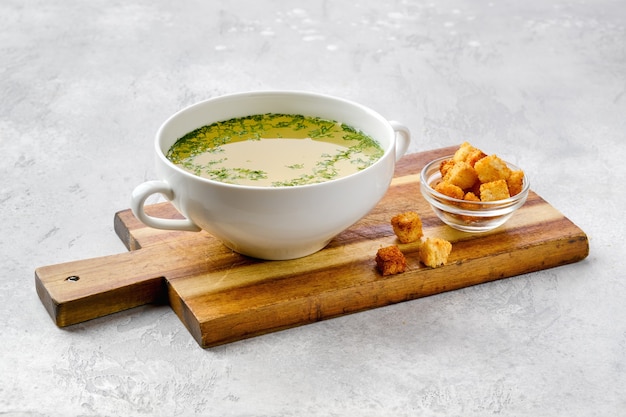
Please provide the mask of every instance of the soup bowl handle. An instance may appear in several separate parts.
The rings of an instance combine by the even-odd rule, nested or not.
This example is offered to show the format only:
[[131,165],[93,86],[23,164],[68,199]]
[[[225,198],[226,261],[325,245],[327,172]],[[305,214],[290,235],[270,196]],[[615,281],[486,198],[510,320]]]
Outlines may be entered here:
[[169,200],[173,200],[174,196],[174,192],[166,181],[147,181],[137,186],[133,191],[131,197],[131,209],[134,215],[142,222],[146,225],[154,228],[168,230],[194,231],[198,231],[202,230],[189,219],[168,219],[151,216],[145,213],[144,206],[146,199],[150,196],[156,194],[161,194]]
[[388,121],[396,133],[396,137],[395,152],[396,161],[400,159],[407,151],[411,141],[411,137],[409,129],[404,125],[396,121]]

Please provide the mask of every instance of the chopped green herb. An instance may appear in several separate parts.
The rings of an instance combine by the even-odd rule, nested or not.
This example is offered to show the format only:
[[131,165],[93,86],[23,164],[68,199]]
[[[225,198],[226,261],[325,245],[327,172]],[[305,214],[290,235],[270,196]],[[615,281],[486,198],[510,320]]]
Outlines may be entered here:
[[[302,115],[280,114],[269,113],[229,119],[201,127],[183,136],[171,147],[166,156],[172,162],[197,175],[224,182],[238,184],[262,184],[268,186],[294,186],[321,182],[347,175],[346,170],[350,167],[348,173],[366,169],[383,155],[383,150],[374,139],[348,125],[317,117],[307,117]],[[257,166],[259,155],[253,155],[245,158],[241,166],[235,166],[229,159],[231,144],[249,141],[253,142],[281,140],[300,140],[304,139],[325,145],[330,151],[314,154],[310,164],[286,162],[278,164],[298,173],[294,178],[269,178],[275,175]],[[270,154],[262,157],[272,165],[277,155]],[[312,168],[305,169],[307,165]]]

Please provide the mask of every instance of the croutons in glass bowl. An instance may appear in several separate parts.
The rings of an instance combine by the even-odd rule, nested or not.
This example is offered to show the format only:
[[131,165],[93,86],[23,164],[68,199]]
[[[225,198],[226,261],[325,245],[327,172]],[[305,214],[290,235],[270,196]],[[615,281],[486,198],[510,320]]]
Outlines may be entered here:
[[446,224],[458,230],[476,233],[490,231],[504,224],[526,200],[529,192],[529,180],[521,169],[495,155],[488,155],[465,141],[454,154],[431,161],[422,169],[420,177],[420,186],[422,194],[438,217]]

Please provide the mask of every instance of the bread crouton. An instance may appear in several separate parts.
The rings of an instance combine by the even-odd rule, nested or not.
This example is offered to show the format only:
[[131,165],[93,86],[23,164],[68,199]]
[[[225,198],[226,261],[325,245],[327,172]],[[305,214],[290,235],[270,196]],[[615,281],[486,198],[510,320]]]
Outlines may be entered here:
[[484,152],[479,149],[474,147],[468,142],[463,142],[453,156],[453,160],[456,162],[465,162],[474,167],[476,162],[481,159],[487,156]]
[[521,169],[516,171],[511,171],[509,178],[506,180],[509,190],[510,197],[518,194],[522,191],[523,187],[524,173]]
[[510,197],[510,195],[506,181],[502,179],[490,182],[481,184],[480,189],[480,197],[481,201],[485,202],[490,201],[494,201],[506,199]]
[[375,260],[377,268],[382,275],[385,276],[402,273],[406,270],[407,263],[404,255],[396,245],[380,248],[377,252]]
[[459,187],[464,190],[472,187],[478,178],[476,171],[470,164],[464,161],[454,162],[454,165],[447,170],[445,177],[443,177],[443,180]]
[[[469,202],[467,203],[461,203],[460,205],[461,209],[472,210],[476,208],[474,204],[474,203],[479,202],[481,202],[481,199],[473,192],[470,191],[465,193],[463,200]],[[460,215],[460,217],[469,222],[475,220],[475,217],[471,216],[468,216]]]
[[477,196],[476,196],[474,192],[467,192],[464,196],[463,200],[468,201],[480,202],[482,200]]
[[440,173],[442,178],[444,178],[447,174],[450,169],[454,166],[455,162],[453,159],[446,159],[441,162],[439,168]]
[[477,161],[474,167],[481,183],[486,183],[498,180],[507,180],[511,172],[506,163],[496,155],[492,154]]
[[452,249],[452,244],[447,240],[440,238],[432,238],[428,237],[422,244],[419,254],[420,261],[425,265],[432,268],[435,268],[446,264]]
[[396,215],[391,219],[391,223],[394,232],[398,239],[402,243],[411,243],[420,239],[423,235],[421,217],[415,212],[410,211]]
[[434,187],[435,191],[450,197],[458,199],[463,199],[464,193],[463,189],[455,185],[445,181],[442,181]]
[[[494,201],[509,198],[521,193],[524,186],[524,171],[516,169],[512,170],[505,161],[494,154],[488,155],[468,142],[463,142],[451,158],[446,159],[441,162],[439,168],[442,180],[433,187],[436,191],[449,197],[467,201],[467,207],[472,207],[471,202],[486,201]],[[465,207],[462,202],[460,207]]]

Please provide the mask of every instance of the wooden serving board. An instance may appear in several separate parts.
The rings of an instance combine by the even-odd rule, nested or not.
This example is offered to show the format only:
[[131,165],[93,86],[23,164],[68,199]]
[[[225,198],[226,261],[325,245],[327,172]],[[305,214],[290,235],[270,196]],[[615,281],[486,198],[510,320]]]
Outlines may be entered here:
[[[436,217],[419,192],[419,171],[429,160],[454,153],[455,147],[404,156],[398,163],[395,177],[386,196],[367,216],[338,236],[324,249],[307,257],[285,261],[262,261],[234,253],[206,232],[175,232],[152,229],[139,222],[129,210],[118,212],[114,218],[116,232],[129,249],[127,253],[42,267],[35,270],[36,291],[57,326],[66,326],[148,303],[169,303],[184,324],[202,347],[209,347],[325,319],[440,293],[490,281],[580,261],[589,254],[588,239],[584,232],[531,190],[526,204],[502,227],[484,234],[470,234],[450,229]],[[410,210],[418,212],[422,218],[425,236],[442,237],[454,243],[448,265],[433,270],[418,262],[418,244],[398,244],[389,222],[393,215]],[[377,248],[397,243],[407,257],[408,269],[405,273],[384,277],[377,272],[374,261]],[[168,202],[146,207],[149,214],[172,218],[181,217]]]

